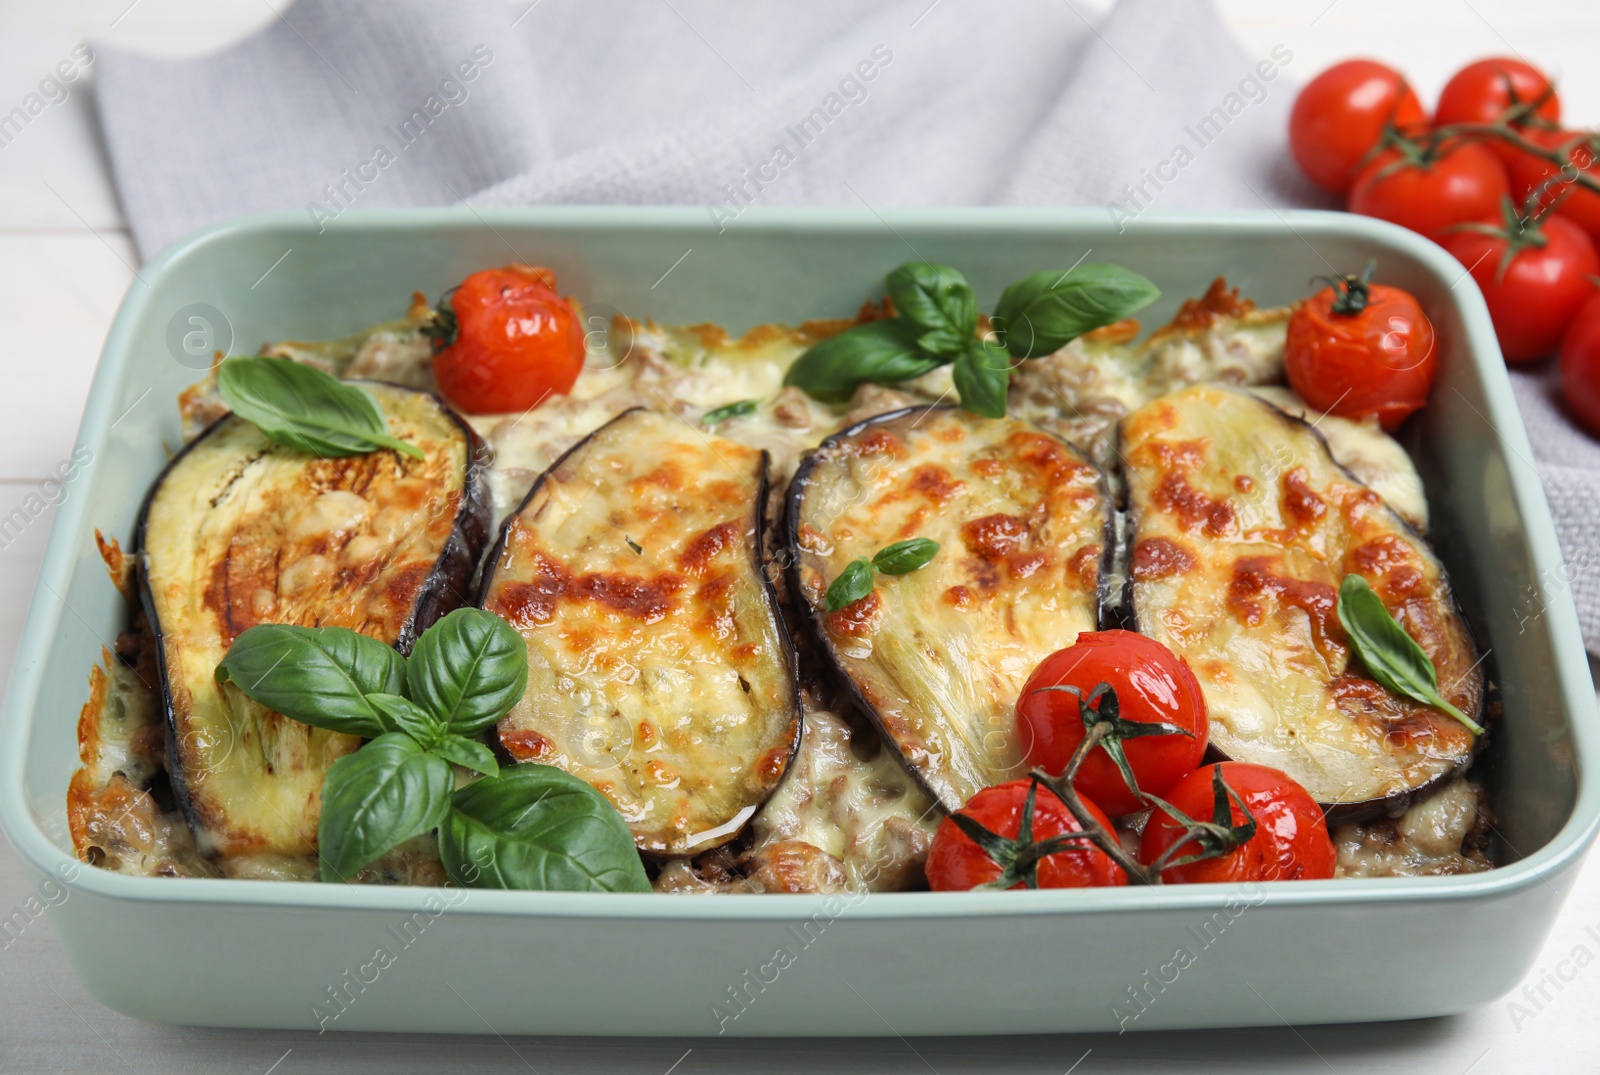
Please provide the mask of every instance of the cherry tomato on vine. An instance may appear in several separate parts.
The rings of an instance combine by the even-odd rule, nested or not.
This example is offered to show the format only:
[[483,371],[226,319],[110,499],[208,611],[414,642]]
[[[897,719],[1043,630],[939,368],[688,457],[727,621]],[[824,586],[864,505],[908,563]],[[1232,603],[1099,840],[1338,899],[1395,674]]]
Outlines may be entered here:
[[[1034,781],[1025,778],[986,788],[975,794],[959,812],[1011,846],[1001,848],[1001,858],[1054,838],[1084,830],[1062,801],[1040,784],[1034,792],[1031,840],[1018,841],[1024,808]],[[947,816],[940,822],[933,839],[925,868],[930,887],[933,891],[962,891],[1001,880],[1005,867]],[[1101,887],[1127,885],[1127,874],[1102,850],[1086,839],[1070,841],[1036,861],[1036,886],[1042,888]],[[1092,802],[1083,798],[1085,809],[1108,832],[1114,831],[1104,813]],[[1029,887],[1020,878],[1008,888]]]
[[1579,309],[1594,292],[1588,277],[1600,274],[1600,257],[1586,234],[1576,224],[1560,216],[1520,222],[1508,200],[1502,218],[1479,221],[1473,229],[1459,231],[1447,240],[1445,248],[1467,268],[1483,292],[1506,361],[1512,365],[1529,363],[1550,354],[1557,347]]
[[1336,64],[1316,76],[1297,96],[1290,116],[1289,135],[1290,149],[1303,172],[1317,184],[1336,194],[1348,193],[1364,156],[1377,144],[1387,123],[1403,129],[1424,123],[1427,117],[1418,99],[1399,72],[1376,61],[1357,59]]
[[1596,180],[1600,180],[1597,158],[1600,142],[1593,134],[1570,131],[1529,129],[1523,132],[1525,138],[1548,149],[1559,150],[1569,165],[1564,168],[1521,151],[1508,163],[1513,195],[1518,205],[1525,205],[1530,195],[1537,191],[1536,207],[1541,208],[1553,205],[1555,214],[1569,219],[1580,226],[1596,244],[1600,246],[1600,194],[1576,181],[1577,174],[1581,172]]
[[1403,289],[1369,283],[1373,264],[1360,276],[1342,276],[1298,306],[1288,322],[1285,347],[1286,373],[1291,386],[1313,408],[1352,419],[1376,418],[1384,429],[1392,431],[1408,416],[1425,405],[1437,369],[1434,328],[1415,298]]
[[449,402],[467,413],[500,413],[521,411],[538,405],[551,394],[568,392],[583,366],[585,350],[580,320],[571,302],[555,292],[555,276],[551,270],[523,265],[474,272],[440,302],[438,318],[429,330],[435,341],[433,369],[441,391]]
[[1349,210],[1387,220],[1441,242],[1449,226],[1493,214],[1510,189],[1505,167],[1496,155],[1473,141],[1453,141],[1430,151],[1417,151],[1412,160],[1399,149],[1386,149],[1361,170],[1350,191]]
[[1592,292],[1569,327],[1561,347],[1559,365],[1563,397],[1569,410],[1593,435],[1600,436],[1600,292]]
[[[1492,57],[1469,64],[1454,75],[1441,91],[1434,117],[1435,124],[1468,123],[1488,124],[1504,118],[1513,107],[1538,104],[1529,110],[1540,119],[1553,124],[1560,120],[1561,103],[1550,80],[1539,70],[1516,58]],[[1495,139],[1486,139],[1485,144],[1507,164],[1522,154],[1516,147]],[[1525,117],[1511,120],[1514,127],[1528,127]]]
[[[1161,722],[1179,727],[1190,734],[1145,735],[1126,739],[1121,744],[1140,789],[1159,794],[1198,764],[1207,746],[1208,722],[1203,692],[1188,665],[1159,642],[1128,630],[1081,633],[1073,645],[1044,658],[1026,682],[1016,706],[1018,733],[1028,764],[1058,776],[1086,736],[1078,698],[1068,690],[1051,689],[1070,685],[1087,699],[1100,684],[1109,684],[1117,700],[1117,716],[1142,723]],[[1116,816],[1143,810],[1148,806],[1131,791],[1117,766],[1103,748],[1095,748],[1083,760],[1072,785]]]
[[[1230,761],[1197,769],[1176,784],[1164,798],[1190,818],[1200,821],[1213,821],[1215,800],[1214,771],[1220,770],[1224,781],[1255,820],[1256,830],[1251,838],[1221,856],[1163,869],[1162,880],[1168,883],[1186,883],[1325,879],[1334,876],[1335,851],[1320,807],[1299,784],[1278,770],[1254,764]],[[1173,854],[1173,860],[1202,851],[1198,840],[1186,837],[1185,828],[1158,806],[1142,834],[1138,857],[1146,866],[1154,863],[1180,840],[1186,844]],[[1230,797],[1227,804],[1231,825],[1244,823],[1246,812]]]

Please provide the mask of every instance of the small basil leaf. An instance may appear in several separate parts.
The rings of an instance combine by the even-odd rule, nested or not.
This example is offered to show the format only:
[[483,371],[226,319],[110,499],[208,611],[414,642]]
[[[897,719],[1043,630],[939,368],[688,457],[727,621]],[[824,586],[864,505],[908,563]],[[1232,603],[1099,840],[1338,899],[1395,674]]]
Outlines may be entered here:
[[495,614],[474,607],[454,610],[425,631],[415,644],[406,665],[410,697],[446,723],[450,732],[468,736],[475,735],[502,718],[521,697],[527,685],[527,646],[516,630]]
[[1006,352],[997,345],[982,341],[974,341],[957,358],[952,369],[952,378],[963,409],[987,417],[996,418],[1005,417],[1010,370],[1010,359]]
[[485,888],[620,892],[647,892],[651,889],[626,822],[595,788],[555,767],[523,762],[500,771],[497,777],[481,779],[457,791],[440,834],[440,853],[448,875],[458,884]]
[[917,342],[923,349],[935,354],[954,358],[972,338],[977,324],[977,308],[975,294],[961,273],[951,267],[925,262],[907,262],[889,273],[886,279],[887,290],[897,313],[921,331]]
[[454,734],[446,734],[442,740],[431,748],[432,752],[448,761],[491,777],[498,775],[499,766],[491,749],[478,741]]
[[1443,697],[1438,690],[1436,669],[1426,652],[1394,619],[1363,577],[1349,573],[1341,584],[1337,606],[1338,617],[1350,639],[1351,647],[1373,679],[1390,690],[1423,704],[1441,709],[1479,735],[1484,729]]
[[915,571],[929,563],[939,551],[939,543],[931,539],[919,537],[894,543],[881,549],[872,559],[871,567],[885,574],[899,576]]
[[920,351],[917,344],[918,329],[905,320],[894,318],[857,325],[810,348],[799,357],[786,373],[783,384],[798,387],[814,398],[826,402],[847,402],[862,383],[893,384],[919,377],[949,360]]
[[1052,353],[1082,334],[1126,318],[1159,297],[1159,290],[1146,277],[1113,264],[1086,264],[1067,271],[1047,270],[1031,274],[1006,288],[997,305],[992,319],[1010,354],[1018,358],[1030,358]]
[[836,612],[866,597],[873,589],[873,569],[865,559],[857,559],[848,564],[829,586],[825,594],[825,607],[828,612]]
[[758,407],[757,401],[753,399],[746,399],[724,405],[708,411],[701,419],[701,424],[709,426],[737,417],[745,417],[755,413]]
[[440,825],[448,812],[455,777],[447,761],[427,753],[406,734],[391,733],[380,736],[357,751],[332,763],[324,779],[318,841],[321,876],[325,882],[348,881],[365,866],[399,844]]
[[270,440],[297,449],[328,457],[344,457],[387,448],[423,459],[422,449],[389,435],[384,414],[375,399],[365,391],[304,363],[264,357],[239,357],[225,360],[216,372],[219,392],[233,413],[257,426]]
[[402,696],[384,693],[368,694],[367,701],[384,715],[397,731],[408,735],[425,748],[433,747],[444,735],[446,730],[444,722],[416,703]]
[[368,700],[369,694],[402,694],[406,688],[405,662],[393,648],[355,631],[336,627],[310,628],[286,625],[257,625],[237,636],[214,674],[218,684],[231,680],[251,699],[294,720],[328,730],[370,738],[393,730],[385,715]]

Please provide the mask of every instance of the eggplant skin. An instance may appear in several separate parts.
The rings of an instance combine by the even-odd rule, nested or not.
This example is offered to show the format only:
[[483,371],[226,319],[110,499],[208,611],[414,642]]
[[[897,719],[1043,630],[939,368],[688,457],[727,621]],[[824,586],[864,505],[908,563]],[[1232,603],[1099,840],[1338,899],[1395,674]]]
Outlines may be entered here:
[[1346,573],[1364,576],[1392,614],[1433,660],[1443,696],[1476,720],[1483,710],[1484,684],[1477,647],[1454,599],[1444,568],[1426,542],[1372,491],[1335,462],[1320,434],[1308,424],[1240,390],[1206,384],[1161,397],[1124,419],[1121,440],[1129,495],[1132,611],[1138,628],[1187,660],[1206,694],[1212,747],[1223,756],[1280,768],[1307,788],[1335,825],[1398,812],[1446,784],[1469,765],[1480,739],[1452,716],[1390,692],[1364,674],[1337,616],[1338,589]]
[[[1112,508],[1103,473],[1078,450],[1023,420],[983,418],[951,407],[911,408],[870,418],[828,439],[803,463],[790,486],[786,518],[789,592],[857,700],[910,770],[946,811],[957,809],[981,788],[1023,775],[1026,769],[1015,729],[1014,706],[1023,683],[1042,659],[1098,626]],[[931,563],[903,577],[876,576],[872,593],[835,613],[826,611],[825,592],[850,562],[909,537],[931,538],[941,545]]]
[[234,684],[216,685],[213,672],[236,636],[257,623],[350,627],[407,651],[418,635],[446,612],[467,602],[474,570],[487,540],[490,507],[481,474],[483,444],[463,420],[430,393],[370,381],[362,385],[381,402],[393,434],[415,443],[426,453],[420,461],[387,450],[330,460],[276,445],[247,421],[224,415],[172,459],[146,496],[137,527],[137,571],[141,598],[157,647],[172,783],[203,853],[225,857],[282,858],[314,854],[323,774],[332,762],[360,746],[360,739],[306,726],[251,702]]
[[632,408],[579,442],[538,479],[522,505],[506,519],[486,568],[480,604],[517,627],[527,642],[530,674],[526,694],[498,725],[499,744],[513,758],[557,765],[600,789],[628,822],[640,851],[657,857],[700,853],[734,840],[782,781],[800,740],[802,725],[796,660],[765,565],[767,453],[699,431],[677,416]]

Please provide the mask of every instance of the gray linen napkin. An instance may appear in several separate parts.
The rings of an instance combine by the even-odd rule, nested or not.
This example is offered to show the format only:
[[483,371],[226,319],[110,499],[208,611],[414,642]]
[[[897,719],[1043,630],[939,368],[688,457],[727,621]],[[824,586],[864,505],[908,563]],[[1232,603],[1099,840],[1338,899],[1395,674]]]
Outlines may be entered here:
[[[348,208],[452,204],[699,203],[717,220],[732,221],[748,205],[1110,205],[1131,216],[1148,209],[1331,205],[1296,173],[1284,150],[1284,128],[1296,81],[1310,77],[1287,47],[1248,57],[1205,0],[1122,0],[1103,20],[1083,13],[1069,0],[820,0],[788,5],[732,5],[713,0],[546,0],[454,3],[299,0],[266,30],[222,53],[195,60],[154,60],[109,47],[97,48],[99,110],[122,203],[139,248],[147,256],[193,229],[236,214],[296,208],[331,227]],[[1568,561],[1558,586],[1571,587],[1591,652],[1600,652],[1600,448],[1565,420],[1541,374],[1512,376]],[[1230,113],[1224,130],[1199,122],[1216,107]]]

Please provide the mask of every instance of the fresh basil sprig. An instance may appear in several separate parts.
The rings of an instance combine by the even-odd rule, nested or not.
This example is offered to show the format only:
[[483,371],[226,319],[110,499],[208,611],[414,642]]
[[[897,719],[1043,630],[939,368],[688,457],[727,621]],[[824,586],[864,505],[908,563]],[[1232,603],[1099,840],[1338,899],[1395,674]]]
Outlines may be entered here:
[[318,834],[320,869],[323,881],[344,881],[399,844],[441,825],[447,813],[455,778],[448,760],[428,751],[403,731],[381,735],[355,752],[335,761],[325,774]]
[[1350,640],[1352,648],[1373,679],[1390,690],[1423,704],[1441,709],[1478,735],[1485,730],[1439,693],[1436,668],[1426,652],[1395,620],[1364,578],[1350,573],[1341,584],[1337,605],[1337,615]]
[[979,339],[977,303],[972,289],[960,272],[947,266],[921,261],[905,263],[888,274],[885,283],[897,316],[857,325],[806,350],[789,369],[783,381],[824,402],[846,402],[862,383],[896,384],[953,363],[952,378],[964,409],[990,417],[1004,416],[1012,358],[1025,359],[1051,353],[1085,332],[1123,319],[1160,296],[1158,289],[1145,277],[1116,265],[1093,264],[1035,273],[1011,285],[1003,292],[992,319],[994,339]]
[[371,394],[311,366],[289,360],[255,356],[226,359],[217,370],[218,390],[234,414],[256,425],[271,441],[326,457],[347,457],[386,448],[420,459],[426,458],[420,447],[389,435],[383,411]]
[[376,695],[402,695],[406,689],[406,666],[403,658],[392,648],[368,636],[342,628],[310,628],[286,625],[261,625],[248,629],[236,638],[214,674],[219,685],[231,680],[250,698],[290,719],[344,734],[373,738],[397,729],[370,697]]
[[995,309],[992,320],[1010,355],[1023,360],[1053,353],[1074,339],[1097,328],[1119,321],[1154,301],[1161,294],[1151,281],[1139,274],[1114,264],[1085,264],[1064,272],[1049,270],[1034,273],[1006,287]]
[[524,764],[505,770],[497,780],[479,780],[455,793],[447,823],[440,829],[440,853],[450,877],[459,883],[491,888],[642,892],[650,889],[629,829],[617,811],[588,784],[556,767]]
[[931,356],[958,356],[973,338],[977,323],[977,305],[973,290],[961,274],[949,267],[926,262],[907,262],[890,272],[885,279],[886,289],[899,316],[917,328],[917,346]]
[[939,543],[927,538],[918,537],[894,543],[879,550],[871,560],[860,558],[850,562],[828,588],[825,594],[825,606],[828,612],[836,612],[866,597],[874,589],[874,573],[879,572],[894,576],[903,575],[919,569],[931,561],[940,549]]
[[[322,880],[344,881],[400,844],[436,828],[446,871],[460,883],[493,887],[641,891],[649,887],[630,832],[609,802],[595,788],[552,767],[528,763],[500,769],[491,750],[476,738],[521,699],[528,678],[526,644],[510,625],[491,613],[471,608],[454,610],[423,633],[406,659],[377,640],[343,628],[258,624],[234,641],[214,675],[219,685],[231,683],[253,700],[301,723],[372,740],[332,764],[324,778],[318,836]],[[484,774],[457,792],[453,764]]]
[[950,360],[919,349],[917,328],[908,321],[893,317],[858,325],[813,346],[801,355],[785,374],[784,384],[797,386],[820,402],[846,403],[862,383],[895,384],[922,376]]

